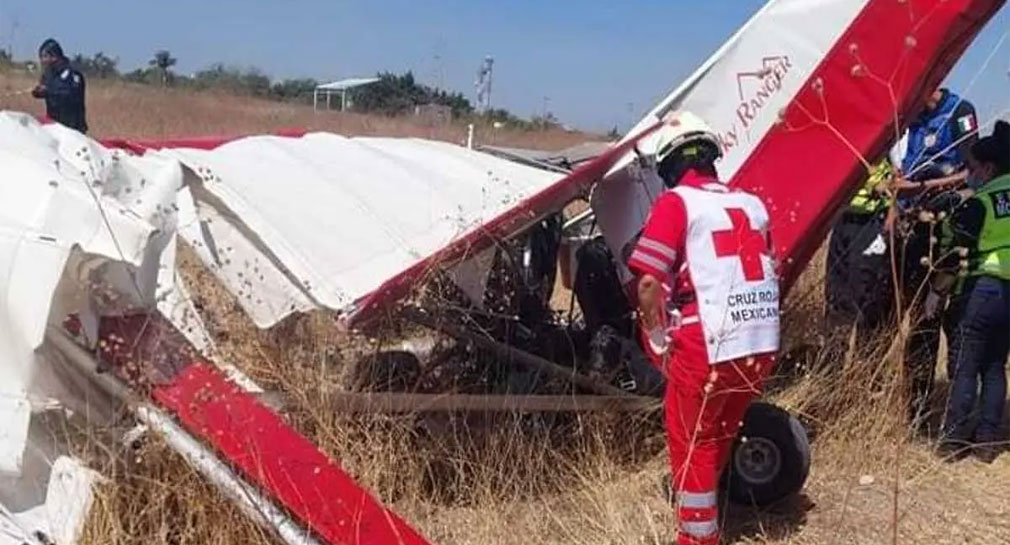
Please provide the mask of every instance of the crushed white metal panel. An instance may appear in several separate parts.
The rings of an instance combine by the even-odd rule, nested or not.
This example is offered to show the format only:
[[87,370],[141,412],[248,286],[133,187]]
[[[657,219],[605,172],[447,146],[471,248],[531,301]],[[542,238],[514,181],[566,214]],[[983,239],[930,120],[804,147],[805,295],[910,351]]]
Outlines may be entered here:
[[161,273],[164,251],[175,244],[175,197],[182,188],[182,170],[178,162],[158,157],[132,157],[107,150],[89,138],[59,125],[42,125],[26,114],[0,112],[0,235],[0,259],[5,265],[0,272],[0,373],[0,502],[9,510],[3,528],[20,527],[42,532],[59,543],[74,543],[88,508],[94,475],[66,455],[67,444],[53,441],[56,435],[35,416],[54,409],[85,412],[94,419],[110,415],[109,403],[80,378],[64,372],[42,343],[47,326],[60,324],[69,314],[80,317],[80,341],[95,342],[98,317],[156,305],[156,295],[170,293],[174,284]]
[[258,242],[258,237],[250,233],[241,220],[229,213],[221,213],[219,209],[200,200],[195,206],[196,221],[181,226],[180,235],[188,242],[202,262],[229,291],[236,299],[246,313],[259,328],[267,328],[289,314],[312,310],[318,306],[295,281],[285,274],[282,264],[271,257],[272,253],[268,248]]
[[14,393],[0,394],[0,475],[18,473],[23,464],[23,454],[24,446],[27,442],[31,411],[30,403],[26,395],[18,395]]
[[0,477],[0,545],[22,545],[26,543],[41,545],[52,543],[71,545],[77,542],[82,532],[86,517],[93,503],[95,486],[102,481],[101,476],[88,468],[78,459],[65,455],[60,435],[35,420],[32,424],[31,447],[25,455],[23,474],[18,477]]
[[[52,314],[56,320],[70,313],[114,312],[128,306],[153,301],[158,265],[158,249],[148,244],[156,237],[157,226],[167,226],[146,203],[150,196],[161,192],[161,184],[175,185],[167,193],[173,193],[181,186],[181,170],[176,166],[174,178],[144,167],[126,174],[118,168],[115,156],[84,136],[60,126],[42,126],[25,114],[0,113],[0,171],[5,182],[0,188],[0,261],[7,264],[0,272],[0,351],[6,359],[0,369],[0,396],[10,404],[27,399],[38,364],[33,351],[42,343],[45,328]],[[0,468],[17,474],[18,460],[0,460]],[[143,165],[164,164],[164,159],[150,158]],[[21,428],[19,416],[11,425]]]
[[0,503],[0,545],[34,545],[33,541],[28,530],[23,526],[18,518]]
[[[73,413],[66,405],[74,405],[87,410],[87,418],[92,421],[111,421],[115,406],[78,373],[67,373],[62,363],[49,359],[50,351],[47,344],[40,350],[48,354],[36,364],[44,367],[36,373],[47,377],[35,377],[32,395],[35,408],[18,474],[0,475],[0,511],[6,510],[0,521],[0,545],[29,543],[42,545],[53,543],[72,545],[77,542],[83,530],[83,524],[92,505],[96,485],[103,481],[100,475],[86,467],[82,461],[69,455],[66,432],[80,423],[67,420]],[[47,388],[39,388],[39,381],[58,380],[65,386],[64,395],[71,403],[35,399],[41,389],[52,391],[51,383]],[[17,541],[19,534],[26,534],[33,539]]]
[[53,461],[43,503],[21,512],[14,512],[0,503],[0,545],[48,544],[71,545],[78,542],[83,532],[85,521],[94,501],[94,488],[102,479],[100,475],[82,464],[79,460],[65,456],[60,456]]
[[188,149],[162,150],[156,154],[177,159],[186,166],[200,222],[182,226],[180,232],[260,327],[269,327],[292,313],[318,306],[342,312],[403,271],[442,250],[446,245],[483,227],[485,223],[534,194],[558,182],[562,176],[447,143],[405,138],[351,138],[314,132],[302,138],[253,137],[231,142],[211,151]]
[[[176,235],[180,232],[261,327],[269,327],[287,315],[316,308],[346,309],[393,277],[443,249],[448,243],[483,229],[488,221],[559,181],[561,176],[449,144],[413,139],[355,138],[316,133],[302,138],[248,138],[211,151],[167,150],[138,157],[108,150],[84,136],[56,125],[42,126],[23,114],[0,113],[0,171],[12,182],[0,188],[0,258],[11,264],[0,275],[4,298],[0,326],[0,349],[9,358],[0,369],[0,434],[5,438],[0,467],[18,483],[4,488],[9,497],[24,499],[48,478],[42,474],[21,475],[25,446],[32,443],[30,409],[46,410],[55,405],[107,415],[110,405],[88,394],[86,380],[58,368],[60,356],[40,347],[46,326],[58,326],[69,314],[80,318],[79,342],[94,343],[100,316],[156,307],[207,355],[214,348],[176,271]],[[451,273],[474,297],[482,288],[490,253],[455,267]],[[256,391],[256,385],[245,380],[245,388]],[[233,379],[246,379],[233,368]]]

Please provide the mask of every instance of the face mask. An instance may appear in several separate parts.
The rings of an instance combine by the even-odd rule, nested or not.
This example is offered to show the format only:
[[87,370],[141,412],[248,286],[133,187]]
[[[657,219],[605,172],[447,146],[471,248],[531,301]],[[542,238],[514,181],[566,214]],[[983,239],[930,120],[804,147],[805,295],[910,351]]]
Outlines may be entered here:
[[970,172],[966,180],[966,184],[968,188],[973,189],[977,189],[983,185],[985,181],[980,175],[975,172]]
[[982,166],[970,170],[966,182],[967,186],[972,189],[977,189],[986,183],[992,178],[987,174],[988,169]]

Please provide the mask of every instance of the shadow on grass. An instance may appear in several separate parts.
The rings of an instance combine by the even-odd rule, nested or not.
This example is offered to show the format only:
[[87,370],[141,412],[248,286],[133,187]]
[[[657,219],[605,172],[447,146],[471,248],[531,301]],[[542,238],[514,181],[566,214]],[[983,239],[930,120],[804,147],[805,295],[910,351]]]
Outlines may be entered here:
[[724,539],[726,543],[733,543],[743,540],[752,540],[756,539],[773,541],[786,540],[800,530],[806,523],[807,515],[816,505],[807,495],[802,493],[770,506],[760,508],[729,504],[725,512]]

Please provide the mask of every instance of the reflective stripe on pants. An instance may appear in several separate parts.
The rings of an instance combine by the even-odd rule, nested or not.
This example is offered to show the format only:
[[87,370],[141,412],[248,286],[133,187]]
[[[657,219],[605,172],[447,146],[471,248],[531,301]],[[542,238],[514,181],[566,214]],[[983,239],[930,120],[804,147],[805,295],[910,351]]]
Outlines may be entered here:
[[727,461],[746,412],[753,398],[760,393],[764,379],[771,370],[775,360],[770,356],[744,358],[712,366],[707,363],[707,357],[692,358],[689,351],[674,351],[667,368],[668,381],[665,402],[665,414],[674,490],[676,494],[679,525],[678,545],[717,545],[719,537],[717,493],[719,477]]
[[712,508],[717,506],[717,494],[714,490],[710,491],[697,493],[684,491],[677,494],[678,505],[683,508],[700,509]]
[[704,539],[713,537],[717,537],[718,529],[718,524],[717,520],[706,520],[708,521],[690,522],[680,522],[680,528],[683,533],[697,539]]

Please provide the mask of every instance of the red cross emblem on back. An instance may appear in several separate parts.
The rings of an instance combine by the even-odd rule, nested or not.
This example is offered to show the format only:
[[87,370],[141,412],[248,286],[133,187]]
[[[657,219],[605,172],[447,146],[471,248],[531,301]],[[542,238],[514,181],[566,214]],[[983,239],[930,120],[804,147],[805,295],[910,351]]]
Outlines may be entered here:
[[766,239],[762,232],[752,229],[749,218],[744,210],[740,208],[729,208],[725,210],[730,218],[732,225],[730,230],[712,232],[712,236],[717,257],[737,257],[741,262],[745,279],[749,281],[759,281],[765,278],[761,258],[766,252]]

